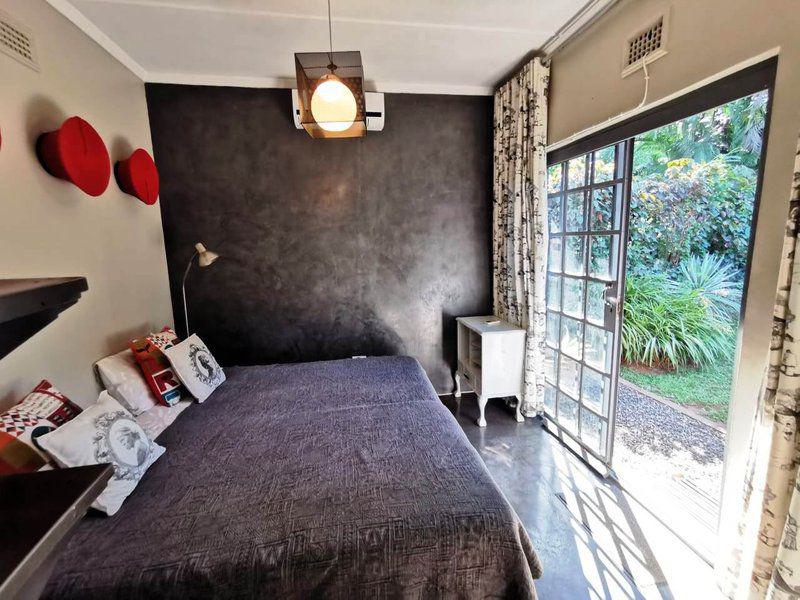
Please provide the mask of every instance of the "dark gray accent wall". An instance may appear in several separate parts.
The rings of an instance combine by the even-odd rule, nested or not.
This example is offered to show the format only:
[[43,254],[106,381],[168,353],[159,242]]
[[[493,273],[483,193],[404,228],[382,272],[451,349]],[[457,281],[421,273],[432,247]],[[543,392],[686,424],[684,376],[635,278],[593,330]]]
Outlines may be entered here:
[[455,316],[488,313],[491,309],[491,202],[492,98],[484,97],[386,94],[386,128],[361,139],[315,140],[293,126],[290,91],[147,84],[147,96],[155,159],[161,175],[160,200],[176,326],[184,329],[179,282],[197,240],[224,257],[207,269],[194,268],[187,283],[190,329],[200,335],[224,365],[322,360],[362,355],[407,354],[418,358],[439,392],[450,391],[455,360]]

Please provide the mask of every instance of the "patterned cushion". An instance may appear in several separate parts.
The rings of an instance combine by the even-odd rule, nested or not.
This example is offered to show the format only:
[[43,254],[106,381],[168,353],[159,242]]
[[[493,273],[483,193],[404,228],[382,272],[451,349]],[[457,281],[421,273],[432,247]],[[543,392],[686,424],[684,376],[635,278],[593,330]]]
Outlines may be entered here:
[[39,443],[61,466],[70,467],[108,463],[114,466],[114,474],[106,488],[97,498],[92,506],[110,515],[116,513],[149,467],[164,453],[165,449],[152,441],[130,412],[126,410],[104,390],[95,404],[85,409],[79,416],[63,426],[39,438]]
[[47,380],[42,380],[16,407],[30,413],[53,422],[56,426],[60,426],[78,415],[81,411],[80,407],[74,404]]
[[194,334],[186,340],[163,350],[170,363],[180,379],[189,391],[199,402],[203,402],[218,386],[226,380],[224,372],[200,338]]
[[38,448],[37,439],[41,436],[54,430],[80,413],[80,409],[58,390],[44,379],[19,403],[8,410],[0,414],[0,475],[36,471],[49,463],[49,457]]
[[172,346],[178,339],[174,331],[166,327],[161,332],[151,334],[146,337],[131,341],[129,345],[149,387],[161,403],[168,406],[173,405],[179,401],[184,393],[184,389],[163,352],[163,350]]

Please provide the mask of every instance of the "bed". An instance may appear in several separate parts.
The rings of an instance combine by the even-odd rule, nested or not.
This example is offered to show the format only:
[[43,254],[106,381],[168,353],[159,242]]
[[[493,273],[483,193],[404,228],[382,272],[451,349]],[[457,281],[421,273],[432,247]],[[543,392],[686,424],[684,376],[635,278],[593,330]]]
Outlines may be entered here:
[[540,563],[522,524],[451,414],[439,400],[419,363],[410,357],[384,357],[286,365],[227,368],[228,381],[203,404],[190,406],[157,440],[167,449],[114,517],[88,514],[62,552],[43,596],[49,598],[280,598],[373,598],[508,597],[535,598],[534,579],[541,575]]

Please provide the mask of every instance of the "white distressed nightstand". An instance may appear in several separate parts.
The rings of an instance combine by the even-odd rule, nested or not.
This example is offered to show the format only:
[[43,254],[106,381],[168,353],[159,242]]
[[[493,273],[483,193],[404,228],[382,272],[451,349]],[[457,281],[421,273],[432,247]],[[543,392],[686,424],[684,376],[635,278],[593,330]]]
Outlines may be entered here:
[[517,400],[516,419],[519,423],[525,421],[521,411],[524,372],[525,330],[491,316],[457,317],[458,355],[458,365],[455,377],[455,397],[460,398],[462,390],[462,377],[478,396],[480,415],[477,424],[481,427],[486,427],[485,406],[490,398],[515,396]]

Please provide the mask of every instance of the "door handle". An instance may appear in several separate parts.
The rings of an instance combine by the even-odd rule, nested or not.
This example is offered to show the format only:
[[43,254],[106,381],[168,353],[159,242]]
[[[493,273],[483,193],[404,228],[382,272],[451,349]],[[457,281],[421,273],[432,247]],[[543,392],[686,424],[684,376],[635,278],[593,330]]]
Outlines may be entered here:
[[604,292],[603,297],[605,305],[612,310],[616,310],[618,307],[620,302],[620,298],[616,294],[617,286],[614,282],[606,283]]

